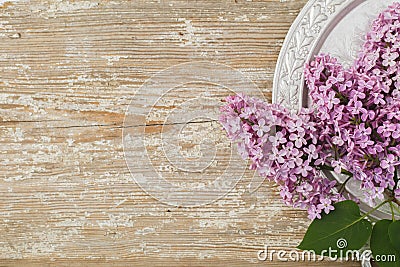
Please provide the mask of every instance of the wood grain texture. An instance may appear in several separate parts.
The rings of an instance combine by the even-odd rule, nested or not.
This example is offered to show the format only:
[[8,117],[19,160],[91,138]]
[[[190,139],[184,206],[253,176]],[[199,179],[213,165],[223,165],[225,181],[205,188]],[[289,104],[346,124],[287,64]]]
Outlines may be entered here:
[[[272,78],[278,54],[287,31],[307,0],[221,1],[15,1],[0,1],[0,174],[0,266],[206,266],[237,266],[256,265],[291,266],[338,266],[338,262],[302,262],[258,261],[257,252],[266,244],[276,249],[292,250],[299,243],[309,223],[304,212],[284,206],[274,185],[266,181],[255,193],[250,193],[247,187],[254,174],[247,169],[238,184],[223,198],[201,207],[187,208],[164,205],[145,192],[134,182],[124,159],[122,136],[126,108],[144,82],[158,72],[180,63],[199,61],[210,61],[227,65],[241,72],[255,83],[267,99],[271,99]],[[162,106],[155,106],[155,117],[128,126],[147,136],[149,153],[153,166],[160,166],[165,160],[157,151],[156,137],[169,128],[158,127],[173,106],[167,103]],[[206,133],[208,128],[219,137],[214,142],[228,142],[215,121],[198,122],[186,132],[190,140],[196,132]],[[194,92],[185,87],[163,98],[175,101],[194,97]],[[175,170],[158,170],[172,180],[192,176]],[[222,167],[218,165],[207,170],[204,180],[216,176]],[[181,149],[195,155],[196,149],[186,142]],[[229,93],[215,88],[214,98],[221,98]],[[359,266],[359,263],[340,263],[344,266]],[[224,150],[219,149],[221,160],[223,166]],[[147,171],[150,166],[144,166],[138,173]],[[145,91],[144,96],[153,94]]]

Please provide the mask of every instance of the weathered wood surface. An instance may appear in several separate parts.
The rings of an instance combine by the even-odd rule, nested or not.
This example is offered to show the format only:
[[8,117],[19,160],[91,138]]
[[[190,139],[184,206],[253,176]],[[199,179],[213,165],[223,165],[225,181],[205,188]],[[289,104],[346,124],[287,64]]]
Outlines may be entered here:
[[[232,191],[222,198],[207,205],[190,208],[169,206],[161,203],[145,192],[134,182],[124,159],[122,136],[125,111],[142,84],[156,73],[179,63],[199,61],[210,61],[225,64],[240,71],[258,86],[266,98],[270,99],[274,66],[284,38],[293,20],[307,0],[223,1],[14,1],[6,2],[1,0],[0,12],[0,266],[80,266],[131,266],[138,265],[161,266],[244,266],[250,264],[286,266],[336,266],[340,263],[259,261],[256,253],[266,244],[276,249],[292,250],[300,241],[309,222],[304,212],[286,207],[281,202],[276,188],[267,181],[254,193],[249,192],[248,187],[254,173],[247,170]],[[170,180],[183,178],[214,179],[225,165],[212,165],[200,176],[195,172],[187,174],[184,170],[161,169],[169,164],[157,150],[156,136],[170,128],[160,126],[179,100],[195,98],[197,93],[184,86],[179,90],[164,97],[175,103],[153,107],[160,117],[127,125],[147,137],[147,152],[153,167]],[[226,138],[216,122],[211,120],[191,124],[183,134],[189,136],[180,149],[188,155],[196,155],[197,147],[189,141],[198,132],[207,135],[207,131],[213,133],[214,142],[227,143]],[[212,98],[219,99],[230,93],[211,86]],[[217,154],[223,161],[225,150],[218,148]],[[198,111],[206,113],[210,106],[204,105]],[[359,263],[341,263],[344,266],[359,266]],[[154,92],[140,91],[145,96]],[[142,172],[148,171],[149,167],[144,165]]]

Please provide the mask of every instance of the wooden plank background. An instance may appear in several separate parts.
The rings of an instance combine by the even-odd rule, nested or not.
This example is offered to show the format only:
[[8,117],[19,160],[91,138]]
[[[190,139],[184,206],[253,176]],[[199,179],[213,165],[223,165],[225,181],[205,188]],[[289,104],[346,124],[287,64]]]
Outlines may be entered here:
[[[284,206],[274,185],[266,181],[256,192],[250,193],[247,187],[254,174],[248,170],[232,191],[222,198],[207,205],[190,208],[171,206],[161,203],[141,189],[132,178],[124,159],[122,136],[125,111],[141,85],[159,71],[180,63],[199,61],[209,61],[227,65],[241,72],[255,83],[267,99],[271,99],[272,79],[277,58],[287,30],[307,0],[142,1],[33,1],[1,0],[0,10],[0,266],[206,266],[237,266],[256,265],[291,266],[338,266],[337,262],[301,262],[259,261],[256,253],[266,245],[288,251],[296,247],[310,222],[304,212]],[[206,134],[208,130],[217,136],[215,142],[228,142],[216,121],[198,122],[186,131],[189,143],[180,148],[185,152],[195,154],[196,144],[190,145],[190,140],[197,131]],[[139,133],[145,131],[148,141],[148,151],[157,151],[158,144],[150,138],[169,128],[144,125],[142,120],[131,126]],[[170,99],[194,98],[197,91],[182,88],[180,92],[170,92]],[[158,170],[171,179],[181,178],[184,171]],[[208,168],[204,179],[216,177],[220,170],[219,165]],[[161,166],[162,155],[148,153],[154,167]],[[230,93],[210,88],[218,91],[212,96],[219,99]],[[359,263],[339,263],[344,266],[359,266]],[[199,109],[207,114],[207,104]],[[143,166],[143,173],[150,166]],[[164,111],[171,107],[163,105]]]

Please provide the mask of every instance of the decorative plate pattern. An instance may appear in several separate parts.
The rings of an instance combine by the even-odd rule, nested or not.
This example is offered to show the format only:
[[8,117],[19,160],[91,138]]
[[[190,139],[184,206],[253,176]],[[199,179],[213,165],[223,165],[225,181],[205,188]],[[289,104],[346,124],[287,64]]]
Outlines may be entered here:
[[346,9],[350,9],[353,5],[364,1],[344,0],[310,0],[303,9],[293,24],[289,31],[282,48],[278,60],[274,78],[273,95],[273,102],[281,104],[291,109],[297,109],[303,105],[303,66],[310,58],[314,53],[316,44],[320,42],[324,35],[329,29],[329,25],[331,21],[336,19],[341,12]]
[[292,25],[283,44],[278,60],[275,72],[273,87],[273,102],[281,104],[291,109],[297,109],[303,106],[307,105],[308,97],[303,87],[304,85],[303,68],[305,63],[309,61],[314,55],[321,52],[328,53],[338,58],[344,66],[350,66],[356,57],[362,45],[364,36],[367,31],[372,20],[385,8],[395,1],[393,0],[310,0],[303,9]]

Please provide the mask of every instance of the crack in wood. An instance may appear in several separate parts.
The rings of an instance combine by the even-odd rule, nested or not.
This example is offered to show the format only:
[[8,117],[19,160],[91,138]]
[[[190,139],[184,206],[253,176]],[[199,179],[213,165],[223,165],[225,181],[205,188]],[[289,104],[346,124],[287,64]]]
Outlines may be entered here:
[[123,125],[117,126],[118,124],[114,123],[115,124],[101,124],[85,125],[81,125],[61,126],[48,127],[46,128],[55,129],[59,129],[78,128],[99,127],[104,127],[115,126],[117,127],[112,127],[118,129],[131,128],[148,127],[169,126],[177,125],[198,124],[214,122],[216,122],[219,120],[203,120],[201,121],[180,122],[172,123],[163,123],[143,124],[133,125],[121,126]]

